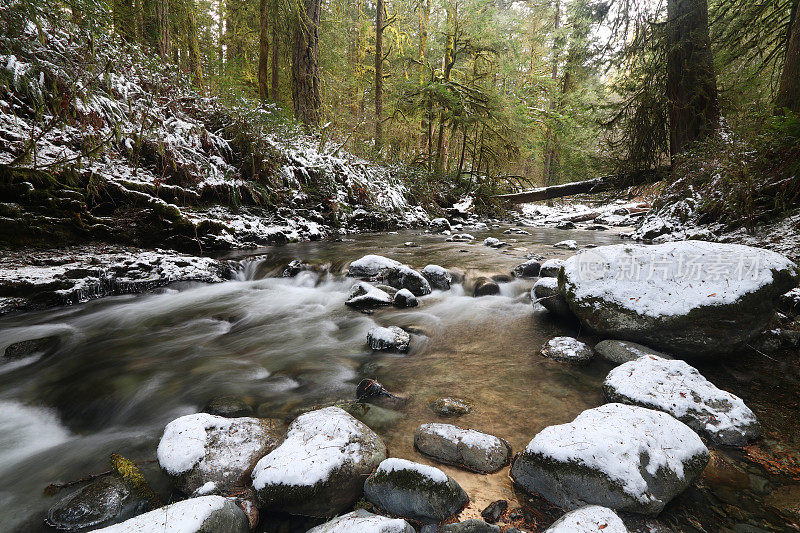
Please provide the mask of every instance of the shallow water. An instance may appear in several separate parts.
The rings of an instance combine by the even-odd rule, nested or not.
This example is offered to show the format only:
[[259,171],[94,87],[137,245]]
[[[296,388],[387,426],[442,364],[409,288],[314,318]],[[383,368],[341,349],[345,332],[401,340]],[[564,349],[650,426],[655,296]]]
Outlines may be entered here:
[[[601,384],[610,367],[599,360],[581,369],[551,362],[536,356],[541,345],[556,334],[580,335],[573,325],[553,322],[544,310],[532,308],[528,294],[533,281],[520,279],[502,285],[501,295],[478,298],[467,297],[460,286],[422,298],[420,307],[410,310],[382,309],[372,315],[361,314],[343,305],[352,279],[306,272],[291,280],[273,276],[292,258],[331,264],[333,273],[365,253],[379,253],[420,268],[429,263],[462,270],[468,275],[506,273],[529,253],[563,258],[572,253],[552,248],[552,243],[569,238],[586,245],[619,243],[618,232],[565,231],[529,228],[533,236],[500,235],[501,229],[473,233],[481,239],[489,235],[519,240],[501,251],[468,243],[444,243],[444,237],[414,233],[361,235],[344,242],[302,243],[232,255],[231,259],[244,260],[239,280],[216,285],[182,284],[142,295],[105,298],[77,306],[16,315],[0,320],[0,348],[19,340],[55,334],[62,340],[57,350],[0,365],[0,531],[48,531],[42,517],[56,499],[43,496],[42,489],[51,482],[72,480],[107,469],[108,455],[114,451],[138,462],[152,460],[163,425],[178,416],[198,411],[212,397],[233,394],[258,407],[258,415],[288,419],[305,407],[353,398],[356,383],[364,377],[375,377],[389,390],[409,399],[397,409],[399,418],[374,425],[393,455],[433,464],[413,449],[413,431],[419,424],[442,420],[429,409],[431,400],[445,395],[466,398],[475,409],[452,423],[502,436],[517,452],[543,427],[572,420],[580,411],[602,404]],[[716,453],[714,465],[697,487],[689,490],[661,515],[679,530],[719,531],[749,522],[771,531],[792,527],[787,517],[776,513],[775,492],[796,503],[791,487],[797,485],[796,378],[771,361],[749,359],[702,369],[712,381],[744,397],[764,421],[767,439],[751,451],[760,461],[746,460],[740,450]],[[462,516],[475,517],[489,502],[503,498],[547,522],[536,509],[541,504],[513,491],[506,469],[486,477],[441,466],[460,482],[473,501]],[[365,347],[366,331],[375,324],[407,327],[416,333],[408,356],[371,354]],[[152,463],[144,470],[154,488],[168,500],[169,488]],[[771,466],[776,455],[786,459],[779,469]],[[405,241],[416,241],[420,247],[406,247]]]

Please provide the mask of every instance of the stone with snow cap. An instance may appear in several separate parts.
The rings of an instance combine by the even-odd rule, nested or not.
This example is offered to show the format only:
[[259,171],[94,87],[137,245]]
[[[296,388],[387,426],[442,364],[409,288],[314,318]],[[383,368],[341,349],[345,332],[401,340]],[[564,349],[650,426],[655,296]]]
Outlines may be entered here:
[[633,404],[666,412],[685,423],[699,433],[722,445],[742,446],[761,435],[761,427],[754,414],[740,398],[713,385],[694,368],[683,361],[663,359],[654,355],[647,355],[613,369],[608,375],[602,388],[608,401]]
[[601,531],[604,533],[628,533],[628,530],[623,522],[613,510],[599,505],[588,505],[567,513],[548,528],[544,533],[594,533]]
[[394,297],[393,302],[396,307],[405,308],[414,307],[418,306],[419,303],[416,297],[407,289],[402,289],[396,292]]
[[351,289],[345,304],[356,309],[368,309],[383,306],[392,305],[393,299],[388,293],[381,289],[362,281],[355,284]]
[[607,339],[597,343],[594,348],[595,352],[604,359],[609,362],[616,364],[620,364],[635,360],[646,355],[652,355],[666,359],[672,359],[672,357],[652,349],[640,344],[629,341],[624,341]]
[[557,248],[569,250],[576,250],[578,247],[577,241],[573,240],[566,240],[555,243],[553,246]]
[[449,231],[452,229],[449,221],[445,218],[440,217],[435,219],[431,220],[429,226],[432,231],[442,232],[443,231]]
[[249,529],[248,519],[243,510],[239,508],[233,500],[219,496],[203,496],[174,503],[135,517],[121,523],[94,531],[106,533],[149,533],[158,532],[181,533],[247,533]]
[[306,533],[350,533],[354,532],[361,533],[414,533],[414,528],[403,519],[394,519],[385,517],[371,513],[363,509],[360,509],[343,515],[321,525],[311,529]]
[[560,292],[557,279],[553,277],[542,277],[535,282],[531,292],[532,305],[540,304],[552,314],[566,318],[572,318],[573,316],[565,299],[563,294]]
[[542,264],[540,270],[539,277],[544,278],[548,277],[557,278],[560,271],[564,264],[564,260],[560,259],[549,259]]
[[518,265],[513,269],[512,273],[515,277],[524,278],[531,278],[539,276],[541,267],[541,263],[534,259],[532,259]]
[[386,447],[378,436],[364,424],[340,408],[329,407],[303,414],[293,421],[282,443],[258,462],[252,473],[253,484],[260,507],[272,511],[282,511],[292,514],[311,516],[331,516],[350,507],[362,494],[364,476],[368,475],[386,456]]
[[367,500],[386,512],[422,523],[439,523],[448,519],[460,511],[469,501],[468,496],[455,480],[437,468],[402,459],[391,458],[383,461],[367,479],[364,485],[364,493]]
[[482,244],[489,247],[495,248],[499,248],[507,245],[507,243],[496,238],[492,237],[487,237]]
[[798,283],[800,272],[796,264],[778,253],[746,246],[690,240],[651,246],[631,244],[605,246],[581,252],[566,260],[560,284],[571,309],[585,327],[599,334],[617,339],[641,342],[674,355],[689,357],[713,357],[738,350],[763,330],[774,315],[776,299]]
[[432,288],[440,290],[449,290],[452,282],[452,276],[450,272],[441,266],[433,264],[429,264],[424,267],[421,272],[429,282]]
[[515,482],[526,490],[539,494],[560,507],[574,509],[589,504],[601,505],[620,510],[650,515],[658,514],[668,502],[685,489],[701,474],[709,459],[709,452],[697,434],[683,423],[665,413],[630,405],[611,403],[583,412],[570,423],[547,427],[536,435],[523,452],[515,457],[510,473]]
[[348,268],[348,276],[362,278],[372,278],[377,276],[387,269],[395,267],[402,266],[400,262],[379,255],[369,254],[355,261],[351,262]]
[[387,284],[398,289],[407,289],[417,297],[426,295],[432,292],[431,286],[427,279],[421,274],[415,270],[405,265],[400,265],[386,270],[383,275]]
[[495,436],[483,433],[470,429],[464,429],[454,425],[438,423],[420,425],[415,432],[414,441],[415,446],[420,452],[441,462],[458,466],[480,473],[492,473],[509,464],[512,450],[506,441]]
[[229,418],[203,413],[198,413],[181,417],[167,424],[157,450],[159,465],[177,488],[186,494],[193,494],[204,486],[207,492],[223,492],[241,485],[258,460],[275,448],[282,433],[280,425],[273,420],[252,418]]
[[372,350],[381,351],[390,351],[407,352],[410,345],[410,335],[402,329],[396,326],[390,326],[388,327],[375,327],[369,330],[367,337],[367,343]]
[[594,351],[586,344],[571,337],[562,336],[551,339],[544,344],[541,350],[541,354],[543,357],[557,361],[581,364],[589,362],[594,356]]

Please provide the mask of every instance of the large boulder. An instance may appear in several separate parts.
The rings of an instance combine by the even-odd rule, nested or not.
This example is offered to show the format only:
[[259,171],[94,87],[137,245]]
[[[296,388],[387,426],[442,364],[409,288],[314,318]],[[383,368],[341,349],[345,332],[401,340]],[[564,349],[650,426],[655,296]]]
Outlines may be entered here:
[[204,413],[198,413],[181,417],[167,424],[157,450],[157,455],[160,466],[179,490],[190,495],[202,488],[204,494],[228,491],[243,484],[244,478],[251,472],[257,461],[275,448],[282,434],[280,426],[274,420],[251,418],[227,418]]
[[65,531],[77,531],[100,526],[104,524],[133,516],[145,504],[144,500],[136,496],[134,492],[126,483],[116,476],[109,475],[100,478],[67,495],[50,508],[48,512],[46,522],[57,529]]
[[609,372],[602,388],[608,401],[632,404],[659,410],[670,414],[712,441],[720,445],[742,446],[761,435],[761,427],[754,414],[740,398],[713,385],[694,368],[683,361],[663,359],[654,355],[648,355],[621,365]]
[[372,278],[376,277],[386,270],[390,268],[401,266],[400,262],[378,255],[370,254],[350,263],[348,270],[348,276],[363,278]]
[[343,515],[311,529],[306,533],[351,533],[355,532],[370,533],[414,533],[415,529],[404,520],[400,519],[394,519],[385,517],[371,513],[363,509],[357,510]]
[[506,441],[495,436],[483,433],[470,429],[465,429],[449,424],[431,423],[419,426],[415,432],[414,441],[415,446],[420,452],[441,462],[462,467],[469,470],[481,473],[492,473],[509,464],[512,450]]
[[620,364],[635,360],[643,356],[652,355],[666,359],[673,359],[669,356],[640,344],[628,341],[613,340],[609,339],[597,343],[594,348],[595,352],[601,357],[607,361],[616,364]]
[[219,496],[203,496],[174,503],[135,517],[124,522],[94,531],[106,533],[143,533],[164,532],[187,533],[249,533],[249,522],[246,514],[233,500]]
[[588,505],[567,513],[547,529],[544,533],[596,533],[601,530],[604,533],[628,533],[628,530],[621,519],[612,509],[596,505]]
[[621,510],[651,515],[658,514],[669,501],[685,489],[703,470],[709,459],[709,452],[697,434],[684,424],[666,413],[629,405],[613,403],[584,411],[570,423],[547,427],[536,435],[522,452],[515,457],[510,474],[518,485],[531,492],[539,494],[562,508],[574,509],[590,503]]
[[536,281],[531,291],[532,305],[540,304],[552,314],[565,318],[569,318],[573,317],[565,298],[559,289],[557,279],[553,277],[542,277]]
[[584,364],[589,362],[594,356],[594,351],[586,344],[572,337],[561,336],[551,339],[544,344],[540,352],[543,357],[557,361],[578,364]]
[[432,264],[428,264],[422,270],[422,274],[429,282],[432,288],[440,290],[449,290],[452,282],[452,275],[448,270],[438,265]]
[[364,492],[366,499],[388,513],[423,523],[440,523],[457,514],[469,501],[468,496],[455,480],[437,468],[402,459],[391,458],[384,460],[366,481],[364,485]]
[[739,245],[689,240],[652,246],[627,244],[600,247],[579,253],[565,261],[564,269],[559,281],[571,310],[588,329],[604,336],[641,342],[676,355],[690,357],[713,356],[738,350],[761,331],[774,315],[777,299],[798,283],[800,272],[795,264],[782,255],[766,250]]
[[387,284],[398,289],[408,289],[413,295],[418,297],[426,295],[432,292],[431,286],[427,279],[421,274],[415,270],[405,265],[401,265],[387,269],[383,275]]
[[361,497],[364,477],[370,474],[386,456],[386,447],[377,435],[365,425],[338,407],[329,407],[301,415],[293,421],[283,442],[274,450],[259,461],[252,472],[253,484],[260,507],[273,511],[281,511],[300,515],[330,517],[348,508]]

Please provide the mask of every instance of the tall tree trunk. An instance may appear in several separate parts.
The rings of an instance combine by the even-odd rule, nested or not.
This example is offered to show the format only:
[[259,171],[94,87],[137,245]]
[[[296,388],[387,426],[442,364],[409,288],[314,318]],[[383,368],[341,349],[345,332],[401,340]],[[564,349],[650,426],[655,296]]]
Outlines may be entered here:
[[300,9],[299,18],[295,32],[292,59],[292,92],[295,118],[308,126],[318,126],[320,121],[320,113],[321,103],[319,87],[318,46],[319,37],[318,32],[321,10],[321,0],[305,0]]
[[[445,84],[450,81],[451,74],[455,59],[455,41],[456,37],[455,32],[456,7],[448,0],[446,4],[446,41],[445,52],[443,60],[443,80]],[[444,156],[444,129],[445,115],[443,109],[439,116],[439,127],[437,143],[436,166],[436,173],[441,174],[443,170]]]
[[781,113],[783,109],[787,109],[796,114],[800,114],[800,2],[795,1],[792,12],[792,21],[790,26],[783,68],[775,101],[776,112]]
[[271,72],[271,93],[273,101],[278,101],[279,95],[279,77],[280,73],[279,64],[279,52],[280,44],[278,28],[278,9],[277,2],[273,1],[273,6],[272,43]]
[[[257,72],[259,96],[262,102],[266,102],[269,98],[269,91],[270,79],[269,75],[270,59],[270,48],[269,39],[270,33],[269,22],[270,0],[260,0],[260,16],[259,49],[258,74]],[[272,24],[274,27],[274,20]]]
[[384,10],[385,12],[384,0],[376,0],[376,26],[375,28],[376,36],[374,66],[375,76],[374,84],[375,88],[375,146],[376,152],[380,152],[382,148],[383,139],[382,109],[383,105],[383,43],[384,19]]
[[[426,51],[428,35],[428,29],[430,18],[430,0],[422,0],[420,8],[419,25],[419,47],[418,51],[419,71],[419,82],[421,86],[425,83],[425,69]],[[426,102],[421,122],[421,144],[426,154],[426,163],[430,161],[429,140],[429,129],[430,115],[427,110],[428,106]]]
[[[217,5],[217,14],[218,18],[217,33],[217,59],[218,63],[217,70],[218,75],[222,75],[224,68],[224,50],[223,43],[225,38],[224,21],[225,17],[224,0],[218,0]],[[167,1],[165,0],[157,0],[160,1]]]
[[560,39],[558,33],[560,28],[561,8],[560,0],[556,0],[554,12],[554,29],[552,49],[552,56],[551,75],[553,91],[549,107],[551,115],[547,123],[542,179],[542,183],[546,186],[555,184],[558,180],[558,142],[556,133],[553,127],[553,123],[560,98],[560,91],[557,85],[558,80],[559,44]]
[[707,0],[668,0],[667,5],[668,14],[667,87],[669,104],[670,132],[670,150],[673,157],[682,152],[693,142],[701,140],[716,129],[719,117],[717,90],[709,33]]
[[195,0],[187,0],[185,5],[186,13],[187,47],[189,66],[192,73],[194,84],[198,87],[202,88],[204,84],[204,79],[200,51],[196,18],[196,7]]

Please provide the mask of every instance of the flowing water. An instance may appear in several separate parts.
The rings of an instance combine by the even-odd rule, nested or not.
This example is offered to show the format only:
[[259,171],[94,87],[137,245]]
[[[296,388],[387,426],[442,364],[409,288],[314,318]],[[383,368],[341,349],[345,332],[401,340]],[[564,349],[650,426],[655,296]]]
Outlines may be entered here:
[[[570,237],[582,245],[619,243],[618,232],[566,231],[530,228],[532,235],[504,236],[513,246],[498,250],[476,244],[443,242],[443,237],[413,233],[361,235],[344,242],[303,243],[234,254],[243,264],[238,280],[215,285],[180,284],[142,295],[111,297],[76,306],[18,315],[0,319],[0,348],[20,340],[57,335],[61,341],[54,351],[0,364],[0,531],[48,531],[42,518],[56,499],[43,494],[44,486],[107,470],[108,456],[114,451],[138,462],[152,460],[164,424],[179,416],[198,411],[211,397],[235,394],[257,407],[258,416],[289,419],[303,408],[353,398],[356,384],[364,377],[376,378],[389,390],[409,400],[371,421],[393,455],[433,464],[413,450],[413,431],[419,424],[441,420],[429,407],[432,400],[446,395],[468,399],[474,411],[451,422],[501,436],[518,452],[543,427],[572,420],[580,411],[602,404],[601,382],[611,367],[599,360],[582,369],[554,363],[537,356],[540,346],[553,335],[581,335],[574,325],[552,321],[545,311],[530,306],[531,279],[501,284],[501,295],[473,298],[460,286],[422,298],[420,306],[411,310],[383,309],[367,316],[343,305],[353,281],[340,275],[343,265],[367,253],[379,253],[420,268],[431,262],[463,271],[468,275],[506,273],[529,253],[562,258],[572,253],[554,249],[550,244]],[[661,517],[680,531],[755,531],[791,529],[791,517],[800,518],[796,379],[776,362],[750,359],[701,369],[712,381],[743,396],[763,420],[767,438],[753,449],[717,451],[704,478],[667,508]],[[475,518],[489,502],[505,498],[514,507],[522,505],[530,523],[552,520],[545,505],[513,490],[507,468],[487,477],[440,465],[463,486],[473,501],[462,516]],[[367,331],[376,324],[402,326],[415,332],[410,355],[371,354],[364,345]],[[277,275],[292,258],[331,266],[331,274],[302,273],[291,280]],[[154,489],[168,500],[170,488],[151,462],[144,471]],[[501,230],[476,233],[479,239]],[[405,241],[416,241],[420,247],[405,247]],[[743,529],[748,522],[764,529]]]

